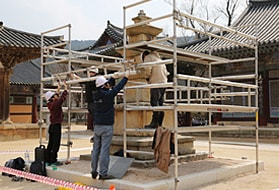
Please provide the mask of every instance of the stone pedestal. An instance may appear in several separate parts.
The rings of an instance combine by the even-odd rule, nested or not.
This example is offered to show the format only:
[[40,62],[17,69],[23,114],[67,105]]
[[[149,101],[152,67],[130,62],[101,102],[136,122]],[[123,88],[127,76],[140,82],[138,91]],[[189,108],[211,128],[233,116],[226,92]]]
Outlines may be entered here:
[[[126,140],[127,144],[127,149],[130,150],[141,151],[150,152],[150,154],[136,153],[129,153],[131,157],[135,158],[137,160],[153,160],[154,158],[152,146],[154,130],[150,130],[150,132],[138,132],[141,133],[147,133],[143,136],[128,136]],[[189,136],[184,136],[178,135],[178,155],[196,154],[195,153],[195,149],[193,149],[193,144],[194,138]],[[112,154],[123,148],[123,136],[113,136],[113,141],[111,145],[111,154]]]
[[[151,120],[152,116],[152,111],[144,110],[134,110],[132,111],[127,111],[126,114],[126,124],[127,128],[132,129],[143,129],[144,125],[148,124]],[[124,104],[119,104],[115,106],[115,113],[114,134],[116,135],[123,135],[124,118],[123,105]],[[172,129],[173,127],[172,128],[174,121],[174,111],[170,110],[169,111],[165,111],[164,110],[165,114],[162,126],[168,128]],[[148,136],[151,134],[147,133],[141,133],[137,131],[133,132],[134,131],[130,131],[126,133],[128,134],[126,135],[137,136]]]
[[[38,125],[39,124],[4,124],[0,125],[0,141],[5,141],[16,140],[25,139],[40,138],[40,129]],[[43,127],[42,130],[42,137],[45,137],[46,133],[46,127]]]

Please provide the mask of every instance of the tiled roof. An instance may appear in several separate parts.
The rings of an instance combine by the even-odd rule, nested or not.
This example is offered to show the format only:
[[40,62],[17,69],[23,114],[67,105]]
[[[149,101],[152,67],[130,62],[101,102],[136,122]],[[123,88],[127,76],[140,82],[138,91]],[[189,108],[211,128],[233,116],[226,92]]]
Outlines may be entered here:
[[[21,31],[10,28],[3,26],[3,22],[0,22],[0,46],[9,47],[19,47],[36,48],[40,48],[41,46],[41,35],[34,34]],[[62,40],[61,36],[51,37],[46,37],[48,36],[44,37],[44,41],[45,45],[51,45],[56,44],[61,42]]]
[[[258,37],[259,46],[263,46],[273,44],[279,44],[279,0],[251,0],[249,5],[240,16],[237,21],[233,25],[233,27],[239,27],[241,28],[237,30],[246,34]],[[201,52],[208,52],[209,47],[208,38],[186,44],[185,47],[187,50]],[[214,52],[238,48],[237,46],[233,45],[228,45],[228,43],[214,37],[211,42],[211,47],[218,47],[213,50]],[[244,27],[240,27],[241,26],[246,26]]]
[[123,43],[122,42],[122,41],[112,44],[109,44],[105,46],[96,47],[96,48],[88,50],[89,53],[104,55],[114,56],[118,57],[122,57],[121,56],[116,50],[117,47],[121,47]]
[[[40,67],[41,63],[40,58],[39,58],[29,61],[23,62],[19,64],[16,64],[14,68],[13,67],[13,72],[10,79],[10,84],[15,85],[40,85],[41,75],[41,69]],[[47,76],[51,76],[51,74],[47,71],[45,71],[45,75]]]
[[123,42],[123,29],[115,26],[110,23],[110,21],[107,21],[107,27],[99,38],[99,39],[95,41],[95,43],[87,48],[79,50],[80,51],[104,55],[107,55],[119,57],[122,56],[117,52],[116,52],[115,48],[118,47],[122,46]]
[[39,63],[40,59],[36,59],[36,60],[27,61],[16,65],[13,70],[13,74],[11,76],[10,80],[10,84],[19,85],[39,85],[40,83],[40,74],[41,76],[40,68],[37,62],[38,61]]
[[[115,26],[110,23],[110,21],[107,21],[107,27],[103,33],[98,40],[94,43],[92,47],[88,48],[90,49],[94,49],[94,48],[106,45],[109,45],[111,43],[113,44],[119,42],[123,40],[123,29]],[[110,39],[111,41],[109,42],[106,40]]]

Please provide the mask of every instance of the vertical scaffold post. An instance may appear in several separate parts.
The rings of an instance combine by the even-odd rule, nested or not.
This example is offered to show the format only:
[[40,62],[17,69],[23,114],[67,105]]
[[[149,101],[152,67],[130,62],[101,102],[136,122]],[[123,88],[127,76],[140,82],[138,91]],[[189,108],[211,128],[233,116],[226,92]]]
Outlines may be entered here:
[[[72,99],[71,84],[67,84],[69,85],[69,90],[68,88],[69,93],[68,104],[68,121],[67,132],[68,130],[67,137],[67,158],[66,162],[69,163],[70,161],[70,152],[71,144],[70,140],[71,136],[70,137],[71,125],[71,105]],[[71,25],[69,25],[68,28],[68,52],[69,56],[68,63],[68,72],[70,73],[72,69],[71,70],[72,66],[71,61],[72,57],[71,46]]]
[[[259,149],[258,151],[259,145],[259,139],[258,141],[259,136],[258,132],[259,124],[259,105],[258,101],[259,96],[258,95],[259,90],[260,89],[256,88],[255,105],[257,109],[255,114],[255,123],[256,147],[256,173],[260,172],[259,171]],[[254,40],[255,50],[255,84],[258,88],[258,81],[259,77],[258,72],[258,39]],[[257,37],[258,35],[257,24],[256,26],[255,24],[255,31]]]
[[[123,105],[123,122],[124,120],[123,129],[124,127],[123,134],[123,147],[124,157],[127,157],[127,131],[126,133],[127,125],[127,120],[126,103],[126,91],[124,88]],[[125,61],[126,59],[126,45],[127,41],[126,26],[126,8],[127,7],[123,6],[123,57]]]
[[175,185],[174,189],[177,190],[178,188],[178,181],[179,183],[178,174],[178,122],[177,103],[178,105],[177,96],[177,89],[178,91],[177,84],[177,61],[177,40],[176,21],[176,17],[175,13],[177,12],[176,9],[176,0],[173,0],[173,42],[173,79],[174,97],[174,108],[173,112],[174,120],[174,133],[175,155],[175,178],[174,185]]

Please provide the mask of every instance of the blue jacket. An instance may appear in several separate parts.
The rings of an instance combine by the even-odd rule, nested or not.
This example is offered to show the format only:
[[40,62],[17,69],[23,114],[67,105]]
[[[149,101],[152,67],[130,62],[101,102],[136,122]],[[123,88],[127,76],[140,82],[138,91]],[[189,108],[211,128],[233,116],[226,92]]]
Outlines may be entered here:
[[118,92],[124,87],[128,80],[128,78],[124,77],[118,84],[111,89],[101,88],[103,87],[98,87],[96,92],[94,94],[93,92],[94,110],[94,123],[98,125],[113,125],[114,123],[114,99]]

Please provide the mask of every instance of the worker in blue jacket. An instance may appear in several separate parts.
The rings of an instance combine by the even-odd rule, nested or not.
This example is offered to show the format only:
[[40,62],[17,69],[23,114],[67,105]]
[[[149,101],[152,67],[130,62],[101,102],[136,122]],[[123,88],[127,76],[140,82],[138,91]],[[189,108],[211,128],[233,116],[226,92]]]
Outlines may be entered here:
[[[108,168],[110,160],[110,147],[112,140],[113,135],[114,113],[114,98],[122,88],[123,89],[128,80],[128,74],[130,73],[126,72],[125,76],[118,84],[113,87],[110,85],[110,81],[103,76],[97,76],[96,81],[96,85],[97,89],[95,93],[93,93],[94,111],[95,124],[94,131],[94,139],[92,156],[91,163],[92,170],[91,173],[93,179],[96,179],[99,174],[99,179],[103,180],[116,178],[114,176],[108,175]],[[100,166],[98,174],[97,170],[99,161],[100,161],[99,166]]]

